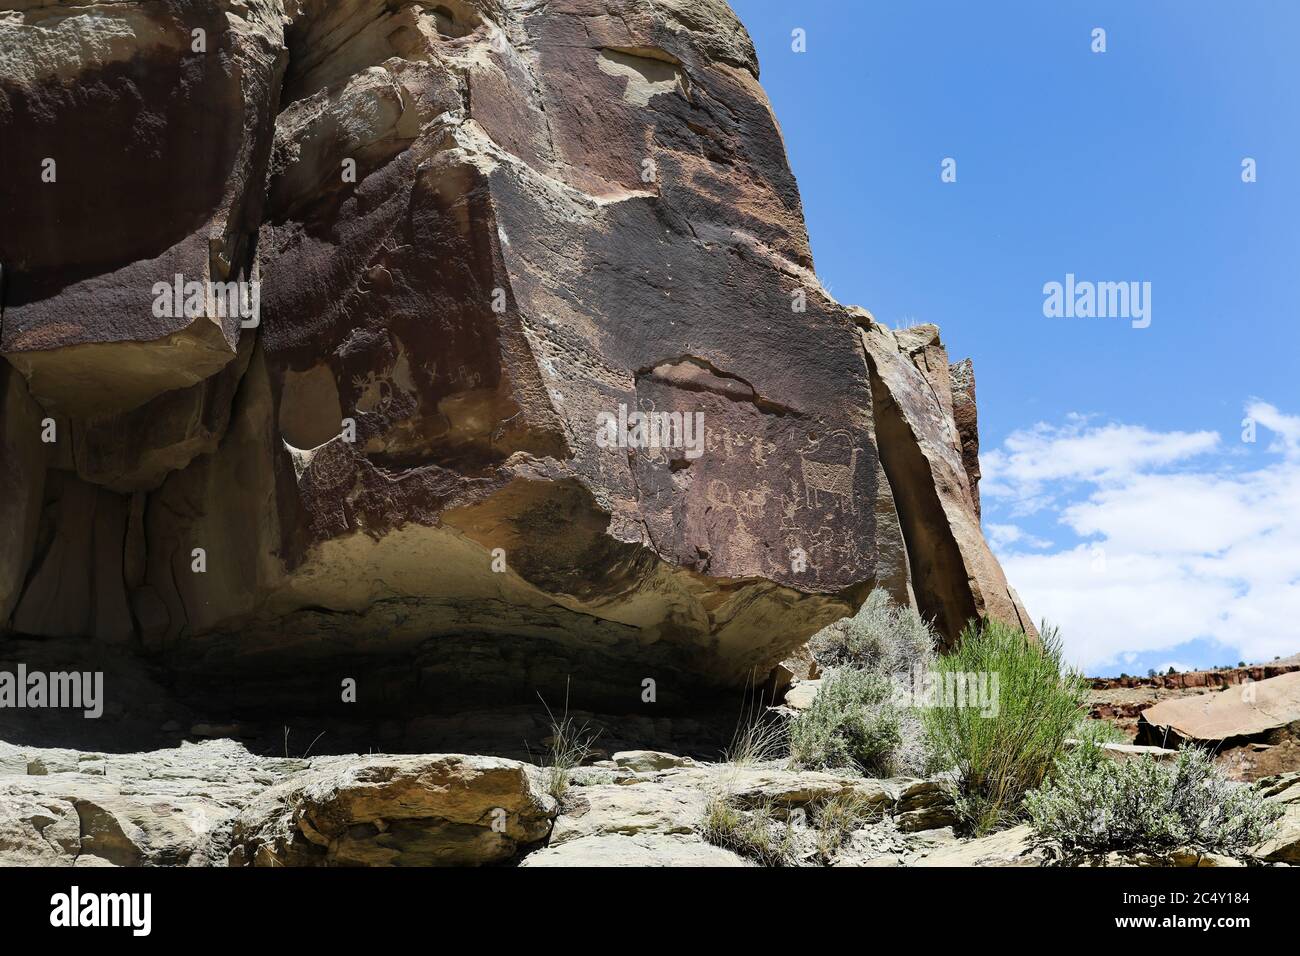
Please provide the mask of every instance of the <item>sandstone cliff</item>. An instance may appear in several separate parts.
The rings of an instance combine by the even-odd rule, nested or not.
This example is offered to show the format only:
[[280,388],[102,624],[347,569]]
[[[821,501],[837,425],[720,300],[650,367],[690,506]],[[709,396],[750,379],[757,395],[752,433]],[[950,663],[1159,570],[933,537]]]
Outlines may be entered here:
[[[627,702],[650,676],[667,702],[702,684],[739,685],[880,588],[919,607],[951,641],[968,618],[990,614],[1033,629],[980,532],[973,368],[950,363],[934,326],[893,332],[824,292],[815,275],[796,185],[746,31],[721,0],[218,0],[69,3],[16,1],[0,14],[0,350],[8,361],[0,372],[0,624],[24,637],[84,639],[165,660],[171,675],[302,674],[326,663],[416,652],[444,702],[521,694],[569,675],[579,690]],[[608,425],[640,412],[678,427],[656,448]]]

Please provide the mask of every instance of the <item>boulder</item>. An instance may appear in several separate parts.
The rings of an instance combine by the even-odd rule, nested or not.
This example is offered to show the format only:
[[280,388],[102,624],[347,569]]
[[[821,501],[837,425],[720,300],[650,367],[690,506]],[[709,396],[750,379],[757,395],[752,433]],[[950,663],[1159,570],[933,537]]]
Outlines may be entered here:
[[694,761],[689,758],[656,751],[621,751],[613,754],[611,759],[617,767],[641,773],[650,772],[694,765]]
[[889,817],[901,792],[909,797],[908,809],[918,814],[925,800],[918,799],[927,781],[878,781],[831,773],[789,770],[775,763],[765,765],[691,764],[621,776],[611,768],[597,774],[585,769],[576,773],[570,790],[566,794],[546,847],[526,855],[521,866],[591,865],[743,866],[745,860],[731,851],[712,846],[704,838],[702,829],[711,801],[722,800],[741,812],[763,810],[772,813],[782,827],[793,827],[799,844],[811,856],[814,837],[808,822],[822,805],[837,798],[856,797],[869,818],[861,822],[889,825]]
[[895,823],[899,830],[909,832],[936,830],[957,825],[960,821],[954,804],[953,789],[949,780],[937,779],[903,780],[897,781],[894,806],[892,810]]
[[1240,742],[1262,736],[1300,722],[1300,672],[1293,672],[1259,681],[1252,681],[1230,687],[1220,692],[1196,696],[1167,699],[1142,712],[1139,718],[1138,739],[1145,742],[1172,745],[1185,741],[1200,744],[1219,744],[1225,741]]
[[556,809],[554,800],[543,791],[536,768],[503,758],[457,755],[399,757],[323,758],[308,771],[261,793],[234,821],[229,860],[231,866],[384,866],[479,865],[506,861],[524,847],[547,837]]
[[502,758],[457,755],[343,756],[299,760],[257,757],[232,740],[216,740],[164,750],[123,755],[0,745],[0,865],[193,866],[257,865],[328,866],[477,865],[504,861],[548,836],[556,809],[554,800],[541,790],[537,768]]
[[742,807],[772,806],[784,809],[798,809],[848,795],[856,796],[883,816],[892,808],[895,798],[892,788],[884,781],[822,771],[797,771],[760,767],[727,768],[720,778],[720,783],[732,802]]
[[785,692],[783,704],[796,711],[806,711],[811,707],[819,692],[822,684],[822,678],[812,680],[804,680],[796,683]]
[[562,814],[558,817],[548,845],[555,846],[586,837],[613,834],[631,835],[648,832],[664,835],[692,835],[701,821],[708,798],[705,791],[689,787],[669,787],[652,784],[626,785],[602,785],[581,787],[566,801]]

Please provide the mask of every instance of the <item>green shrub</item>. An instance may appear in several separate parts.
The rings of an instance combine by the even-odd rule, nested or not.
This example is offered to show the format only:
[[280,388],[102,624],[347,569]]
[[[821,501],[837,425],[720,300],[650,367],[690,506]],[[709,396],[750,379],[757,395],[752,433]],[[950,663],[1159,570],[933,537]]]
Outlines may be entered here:
[[873,591],[856,615],[827,626],[809,641],[818,662],[829,671],[813,706],[790,726],[790,753],[795,766],[820,769],[853,769],[868,775],[920,774],[924,769],[923,731],[918,713],[911,707],[898,706],[892,702],[895,681],[910,682],[926,672],[933,661],[936,634],[915,609],[894,605],[884,590]]
[[1256,789],[1227,780],[1206,752],[1196,748],[1183,748],[1174,760],[1161,762],[1149,757],[1120,762],[1107,758],[1097,746],[1085,743],[1060,757],[1050,781],[1041,789],[1030,793],[1025,798],[1036,840],[1068,860],[1087,854],[1117,851],[1159,855],[1179,848],[1237,856],[1264,840],[1283,809],[1266,801]]
[[882,589],[872,591],[856,615],[836,622],[821,630],[810,639],[810,646],[819,664],[827,668],[852,667],[886,675],[904,675],[914,669],[926,669],[933,659],[936,637],[932,629],[914,608],[896,606]]
[[899,710],[892,702],[893,685],[886,676],[849,668],[834,672],[824,679],[819,692],[807,711],[792,722],[789,733],[791,760],[796,767],[808,769],[852,769],[870,776],[890,776],[896,769],[896,752],[902,743],[902,722]]
[[939,706],[926,708],[923,716],[932,769],[955,770],[957,811],[971,831],[981,835],[1018,820],[1024,794],[1040,785],[1085,713],[1086,683],[1078,672],[1062,670],[1062,649],[1058,630],[1043,625],[1041,643],[1035,646],[1022,631],[992,619],[981,624],[971,623],[963,632],[957,649],[935,661],[934,678],[951,681],[959,675],[973,674],[997,680],[997,708]]

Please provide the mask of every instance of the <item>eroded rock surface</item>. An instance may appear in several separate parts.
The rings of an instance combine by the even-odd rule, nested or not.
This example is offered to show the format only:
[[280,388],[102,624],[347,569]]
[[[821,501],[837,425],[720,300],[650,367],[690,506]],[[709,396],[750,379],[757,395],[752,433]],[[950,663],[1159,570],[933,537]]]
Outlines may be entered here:
[[[575,691],[626,704],[654,677],[661,703],[687,705],[696,686],[745,684],[880,587],[935,619],[950,641],[970,617],[992,615],[1033,628],[979,532],[973,371],[953,368],[933,326],[893,333],[827,295],[815,276],[797,188],[746,31],[721,0],[413,0],[216,0],[145,3],[31,4],[0,14],[0,139],[3,293],[0,349],[7,359],[0,430],[7,484],[0,544],[0,619],[23,634],[116,641],[167,661],[170,672],[233,685],[252,669],[267,685],[317,666],[442,646],[435,692],[445,711],[473,696],[525,697],[572,677]],[[626,431],[628,416],[649,415],[645,429]],[[191,308],[188,283],[205,284]],[[649,421],[668,429],[648,442]]]
[[544,793],[536,769],[515,761],[482,756],[442,755],[401,757],[322,758],[307,771],[261,793],[234,821],[229,865],[286,866],[390,866],[475,865],[501,862],[514,856],[520,847],[540,841],[549,834],[556,802]]
[[1262,780],[1257,785],[1269,800],[1284,807],[1284,816],[1279,820],[1277,830],[1269,840],[1255,850],[1256,856],[1268,862],[1285,863],[1293,866],[1300,865],[1300,772],[1290,772]]
[[1228,687],[1220,692],[1164,700],[1142,712],[1138,726],[1139,741],[1175,746],[1184,741],[1205,746],[1265,739],[1271,734],[1300,726],[1300,672],[1293,672],[1259,681],[1252,681]]
[[450,755],[326,757],[299,760],[256,757],[232,740],[218,740],[150,753],[112,754],[16,747],[0,742],[0,865],[147,866],[355,866],[480,865],[501,862],[549,835],[555,802],[542,790],[538,769],[519,762],[489,757]]
[[0,742],[0,865],[119,866],[188,865],[225,865],[225,844],[234,816],[260,792],[308,766],[305,762],[254,757],[234,741],[223,740],[147,753],[115,754],[22,747]]

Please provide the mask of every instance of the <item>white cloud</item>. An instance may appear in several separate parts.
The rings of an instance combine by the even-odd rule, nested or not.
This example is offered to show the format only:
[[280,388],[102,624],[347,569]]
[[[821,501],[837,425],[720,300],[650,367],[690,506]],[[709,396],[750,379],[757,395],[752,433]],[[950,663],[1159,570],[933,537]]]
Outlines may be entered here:
[[1021,545],[1028,548],[1041,549],[1049,547],[1053,543],[1045,539],[1029,534],[1016,524],[986,524],[984,530],[993,548],[1009,548],[1013,545]]
[[1289,416],[1262,402],[1251,402],[1246,412],[1274,441],[1259,441],[1255,467],[1242,469],[1240,457],[1223,451],[1224,442],[1213,432],[1157,432],[1132,425],[1091,426],[1078,416],[1059,428],[1042,424],[1014,435],[990,456],[996,480],[980,487],[989,511],[1023,509],[1026,500],[1050,512],[1082,542],[1048,553],[1026,553],[1026,539],[991,529],[1006,527],[990,522],[990,538],[1011,580],[1032,613],[1060,626],[1070,658],[1089,672],[1100,671],[1134,653],[1170,650],[1189,641],[1206,640],[1224,645],[1232,659],[1263,660],[1300,651],[1300,469],[1300,416]]
[[1273,405],[1254,399],[1247,406],[1246,412],[1247,417],[1275,434],[1279,445],[1274,448],[1290,456],[1300,455],[1300,416],[1286,416]]
[[1064,426],[1042,424],[1009,435],[1003,446],[983,456],[981,494],[1012,499],[1022,511],[1032,512],[1051,505],[1051,496],[1043,493],[1051,488],[1083,482],[1103,483],[1121,481],[1148,468],[1167,465],[1216,450],[1220,440],[1216,432],[1156,432],[1142,427],[1118,424],[1090,428],[1086,417],[1074,414]]

